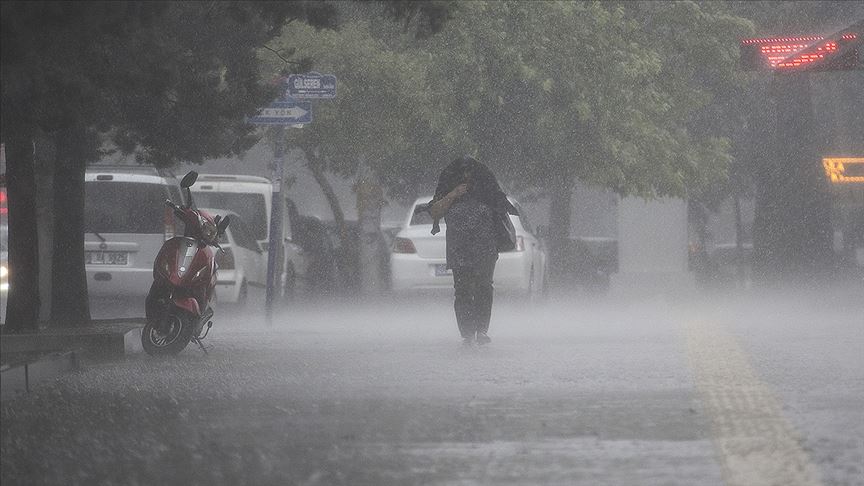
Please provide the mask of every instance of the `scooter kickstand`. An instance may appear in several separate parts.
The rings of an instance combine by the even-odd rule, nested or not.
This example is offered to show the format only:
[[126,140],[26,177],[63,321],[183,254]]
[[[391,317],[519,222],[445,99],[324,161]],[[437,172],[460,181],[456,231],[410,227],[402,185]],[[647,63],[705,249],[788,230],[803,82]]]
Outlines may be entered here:
[[206,348],[203,344],[201,340],[198,338],[194,338],[194,342],[196,342],[205,355],[208,355],[209,354]]

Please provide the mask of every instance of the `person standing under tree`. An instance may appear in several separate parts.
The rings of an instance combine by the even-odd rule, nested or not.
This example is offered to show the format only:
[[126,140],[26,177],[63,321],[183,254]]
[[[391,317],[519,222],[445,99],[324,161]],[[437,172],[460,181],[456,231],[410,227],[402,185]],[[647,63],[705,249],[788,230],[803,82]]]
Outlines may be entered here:
[[516,237],[508,214],[516,214],[516,210],[508,200],[491,171],[485,165],[470,157],[465,156],[455,159],[441,172],[433,199],[425,206],[434,220],[432,235],[440,231],[438,220],[444,217],[446,224],[446,258],[447,268],[453,271],[455,296],[454,307],[457,324],[465,345],[488,344],[491,340],[488,335],[493,299],[493,275],[499,252],[511,249]]

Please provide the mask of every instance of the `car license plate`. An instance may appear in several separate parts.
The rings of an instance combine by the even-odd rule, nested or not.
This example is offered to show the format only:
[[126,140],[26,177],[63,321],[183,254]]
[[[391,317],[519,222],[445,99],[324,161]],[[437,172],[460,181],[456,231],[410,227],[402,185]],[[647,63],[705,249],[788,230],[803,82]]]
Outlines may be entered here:
[[87,251],[85,255],[85,264],[102,265],[127,265],[128,261],[128,252],[112,251]]
[[448,276],[452,275],[452,271],[451,270],[446,268],[446,264],[436,264],[438,265],[434,265],[434,269],[436,277],[437,276]]

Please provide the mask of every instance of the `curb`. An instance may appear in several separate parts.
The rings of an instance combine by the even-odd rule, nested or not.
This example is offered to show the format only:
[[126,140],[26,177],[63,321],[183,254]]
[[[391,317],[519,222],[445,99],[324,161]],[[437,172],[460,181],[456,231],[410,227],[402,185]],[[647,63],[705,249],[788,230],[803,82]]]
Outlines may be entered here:
[[39,383],[55,378],[63,374],[77,369],[79,365],[77,355],[73,350],[45,355],[11,364],[6,364],[0,367],[0,401],[4,401],[30,392],[32,388]]
[[101,325],[84,328],[51,330],[30,334],[7,334],[0,337],[0,353],[5,355],[46,353],[74,351],[79,359],[83,361],[101,361],[120,358],[126,355],[143,351],[140,342],[142,326],[136,323],[127,322],[123,325]]

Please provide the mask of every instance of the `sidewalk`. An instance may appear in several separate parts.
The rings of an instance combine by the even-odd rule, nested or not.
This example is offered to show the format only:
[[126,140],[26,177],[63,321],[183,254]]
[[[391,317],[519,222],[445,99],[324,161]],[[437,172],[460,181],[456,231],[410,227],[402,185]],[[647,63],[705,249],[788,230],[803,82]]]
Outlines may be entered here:
[[0,334],[0,399],[5,400],[16,396],[21,393],[27,393],[34,384],[51,379],[77,368],[81,362],[97,362],[121,358],[128,354],[142,351],[140,336],[144,323],[143,319],[131,318],[126,319],[95,320],[86,326],[71,328],[52,328],[40,329],[37,333],[21,334]]

